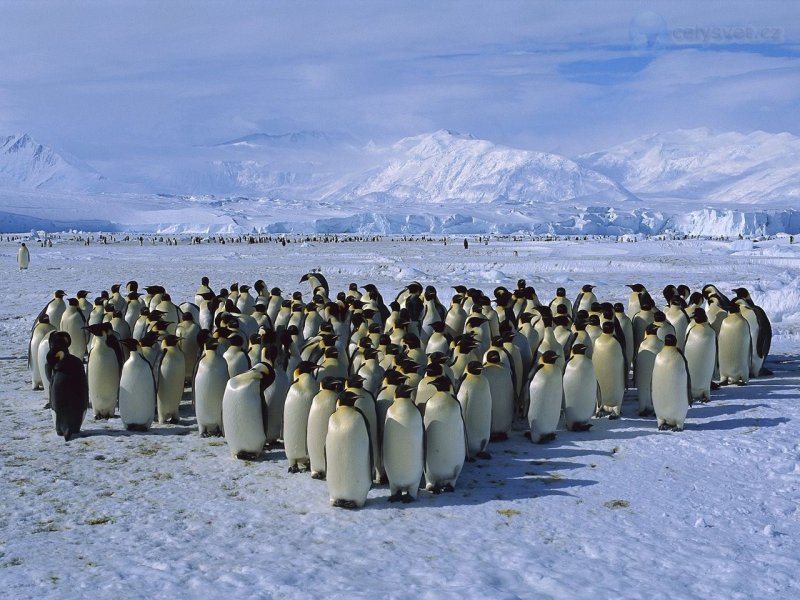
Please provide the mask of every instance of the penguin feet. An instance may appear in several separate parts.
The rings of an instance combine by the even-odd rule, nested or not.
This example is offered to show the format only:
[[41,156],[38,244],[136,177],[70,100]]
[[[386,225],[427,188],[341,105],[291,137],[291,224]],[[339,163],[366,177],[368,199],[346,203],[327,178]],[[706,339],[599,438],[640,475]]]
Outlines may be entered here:
[[149,427],[143,424],[128,424],[126,428],[128,430],[126,431],[139,432],[147,432],[149,429]]
[[50,402],[48,402],[41,408],[46,409],[51,409],[52,407]]
[[171,424],[175,425],[180,424],[180,419],[178,415],[175,415],[171,417],[168,422]]
[[489,453],[485,451],[481,451],[476,454],[476,457],[482,459],[487,460],[492,458],[490,453]]
[[324,480],[325,478],[325,474],[320,472],[313,471],[311,474],[311,478],[313,479],[320,480]]
[[761,376],[770,376],[774,374],[773,371],[763,366],[762,366],[760,370],[758,375]]
[[713,390],[719,390],[722,384],[712,381],[710,384],[710,389]]
[[332,506],[339,508],[354,509],[358,507],[355,501],[349,500],[337,499],[332,502]]
[[531,440],[531,433],[528,429],[528,431],[525,431],[523,435],[525,435],[523,436],[529,440]]
[[468,455],[465,459],[466,462],[471,462],[469,463],[476,462],[476,461],[475,457],[469,456]]
[[675,432],[679,432],[683,431],[683,427],[675,425],[670,428],[671,431]]
[[402,500],[403,498],[403,491],[399,491],[394,494],[389,496],[387,500],[390,502],[397,502]]
[[578,423],[573,423],[569,429],[570,431],[577,432],[582,432],[590,430],[593,424],[586,422],[580,422]]
[[237,459],[242,460],[246,460],[250,461],[257,460],[258,454],[253,452],[241,451],[235,454]]
[[451,493],[455,491],[455,489],[453,485],[448,483],[443,486],[442,487],[442,491],[447,493]]
[[664,431],[671,430],[671,428],[673,427],[666,423],[663,423],[657,427],[659,431]]
[[410,494],[406,492],[406,493],[403,494],[401,499],[402,503],[407,504],[415,501],[416,499],[415,497]]
[[747,382],[743,381],[744,380],[740,380],[735,384],[740,387],[747,386]]
[[726,380],[721,380],[718,385],[719,387],[723,387],[729,385],[731,382],[729,380],[725,379]]
[[638,415],[641,417],[651,417],[655,415],[654,410],[649,408],[639,411]]
[[555,440],[556,436],[555,432],[551,432],[541,436],[537,442],[539,444],[544,444],[549,443]]
[[495,432],[490,435],[490,441],[493,442],[503,441],[507,441],[509,438],[508,434],[504,432]]
[[595,414],[594,417],[599,419],[602,418],[608,417],[611,413],[608,411],[604,409],[598,409]]
[[292,465],[288,467],[288,473],[295,474],[300,472],[300,468],[296,465]]
[[267,443],[267,449],[270,450],[278,449],[282,449],[285,447],[283,442],[281,441],[275,440]]
[[610,420],[616,420],[620,419],[620,414],[614,413],[609,413],[608,418]]
[[697,400],[702,404],[706,404],[710,402],[710,397],[703,396]]

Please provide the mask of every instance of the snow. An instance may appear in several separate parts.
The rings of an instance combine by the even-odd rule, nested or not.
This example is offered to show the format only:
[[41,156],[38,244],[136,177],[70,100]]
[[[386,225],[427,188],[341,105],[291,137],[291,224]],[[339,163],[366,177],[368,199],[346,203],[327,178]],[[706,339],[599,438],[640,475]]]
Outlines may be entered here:
[[[386,238],[378,242],[258,244],[157,245],[119,242],[89,245],[54,235],[52,249],[29,242],[32,257],[29,271],[16,270],[16,241],[1,240],[0,333],[6,342],[0,356],[3,425],[0,500],[0,580],[12,598],[229,597],[344,598],[360,597],[625,598],[797,598],[800,591],[796,576],[800,561],[800,521],[798,487],[800,472],[800,355],[800,288],[796,277],[800,247],[777,240],[755,241],[750,250],[737,250],[727,241],[522,241],[490,239],[489,244],[431,241]],[[263,278],[270,287],[308,292],[299,276],[319,268],[337,292],[351,281],[376,283],[385,297],[391,297],[413,278],[436,286],[442,295],[456,282],[490,291],[499,283],[509,286],[524,276],[545,301],[562,285],[573,299],[583,283],[594,283],[600,300],[627,301],[626,283],[639,282],[658,292],[668,283],[687,283],[693,290],[713,281],[724,293],[744,284],[772,319],[776,337],[768,366],[776,375],[714,392],[711,404],[691,407],[684,433],[657,432],[654,420],[636,417],[635,390],[627,391],[621,421],[598,420],[586,434],[559,430],[555,443],[531,446],[517,427],[508,442],[489,445],[494,459],[466,465],[454,493],[435,496],[422,491],[417,504],[387,504],[388,488],[374,487],[362,511],[330,508],[325,482],[287,473],[283,452],[275,449],[254,463],[233,460],[222,440],[199,438],[189,403],[184,403],[180,425],[155,425],[149,433],[127,433],[118,420],[85,423],[85,435],[67,444],[55,435],[41,392],[31,392],[24,360],[31,322],[56,288],[99,290],[135,278],[143,285],[163,283],[175,300],[190,300],[203,274],[215,288]],[[95,217],[105,220],[111,212],[98,208]]]

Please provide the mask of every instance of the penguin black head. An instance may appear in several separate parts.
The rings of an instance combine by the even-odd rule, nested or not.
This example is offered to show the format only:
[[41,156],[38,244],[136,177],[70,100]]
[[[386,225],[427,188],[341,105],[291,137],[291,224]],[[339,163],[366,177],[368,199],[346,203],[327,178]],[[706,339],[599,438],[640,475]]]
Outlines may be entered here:
[[727,307],[727,312],[731,314],[736,314],[741,312],[740,310],[740,306],[738,303],[734,302]]
[[395,388],[395,398],[410,398],[413,392],[414,391],[412,387],[404,383],[402,383]]
[[566,289],[563,287],[558,287],[556,291],[556,296],[560,298],[562,298],[566,297]]
[[270,294],[274,296],[280,296],[281,294],[281,289],[277,287],[273,287],[270,291]]
[[609,321],[607,321],[602,324],[602,332],[605,334],[613,334],[614,332],[614,323]]
[[573,355],[585,355],[587,349],[586,345],[579,343],[573,345],[571,350]]
[[438,391],[442,391],[446,392],[452,390],[452,383],[450,379],[446,376],[440,376],[430,382]]
[[152,296],[158,294],[163,294],[166,290],[161,286],[155,285],[151,285],[144,288],[148,295]]
[[325,358],[337,358],[339,357],[339,353],[336,347],[335,346],[331,346],[326,348],[324,354]]
[[689,302],[690,304],[699,305],[703,302],[704,298],[702,294],[699,292],[693,292],[689,298]]
[[747,289],[743,287],[739,287],[741,288],[736,288],[732,290],[736,295],[737,299],[741,298],[742,299],[746,299],[749,297],[749,293]]
[[425,375],[428,377],[432,377],[434,378],[440,376],[444,373],[442,363],[435,362],[433,363],[429,363],[425,368]]
[[625,309],[623,304],[619,302],[613,304],[613,309],[615,313],[624,313]]
[[129,338],[120,340],[120,344],[132,352],[136,350],[140,347],[140,341],[135,339]]
[[520,289],[525,289],[527,286],[526,280],[522,278],[519,278],[517,282],[517,288]]
[[331,376],[325,376],[320,383],[320,387],[323,389],[336,392],[340,392],[343,388],[342,380],[339,378]]
[[423,287],[419,282],[413,281],[406,288],[411,294],[416,295],[420,295],[423,291]]
[[532,320],[534,316],[532,313],[526,312],[524,312],[519,315],[519,321],[522,323],[530,323]]
[[573,325],[576,331],[585,331],[586,327],[588,323],[586,319],[580,319],[580,318],[575,321]]
[[50,319],[48,315],[46,314],[42,314],[42,315],[38,317],[38,322],[41,323],[48,324],[50,323]]
[[600,326],[600,317],[597,315],[589,315],[587,319],[588,324],[592,326]]
[[629,287],[633,292],[637,293],[641,293],[645,291],[645,286],[639,283],[635,283],[637,284],[626,284],[626,287]]
[[646,334],[649,335],[657,335],[659,329],[658,325],[652,323],[647,326],[646,330]]
[[677,286],[677,291],[678,295],[685,299],[686,298],[688,298],[691,292],[690,288],[684,284],[681,284]]
[[[77,299],[85,298],[90,292],[86,290],[79,290],[76,294]],[[134,291],[136,290],[131,290]]]
[[402,373],[398,370],[394,368],[390,368],[385,371],[384,375],[384,379],[388,385],[398,385],[402,383],[406,380],[406,375]]
[[86,326],[85,329],[95,336],[100,336],[104,333],[108,332],[108,330],[112,329],[111,324],[107,322],[99,323]]
[[671,346],[673,347],[677,345],[677,339],[675,335],[671,334],[667,334],[664,339],[664,342],[665,346]]
[[596,286],[588,284],[582,286],[582,288],[581,288],[583,293],[591,293],[592,291]]
[[602,312],[602,308],[601,303],[597,302],[593,302],[590,306],[590,312],[598,312],[596,313]]
[[642,300],[640,303],[640,309],[644,311],[648,311],[652,310],[654,305],[651,301],[647,300]]
[[476,376],[481,374],[483,370],[483,364],[478,361],[470,361],[467,366],[467,372],[471,374]]
[[51,350],[56,349],[68,349],[71,344],[71,336],[67,332],[61,331],[53,331],[49,336],[48,340]]
[[59,298],[59,299],[64,297],[65,295],[66,297],[66,292],[63,290],[59,289],[54,292],[54,297]]
[[258,333],[254,333],[249,336],[249,342],[250,346],[256,346],[261,344],[262,336]]
[[230,342],[231,346],[242,347],[244,344],[244,337],[237,333],[236,333],[228,337],[228,341]]
[[697,323],[704,323],[708,321],[707,315],[704,309],[699,307],[694,310],[693,316],[693,320]]
[[421,344],[420,340],[414,333],[409,333],[402,337],[402,341],[405,346],[410,349],[416,349],[420,348]]
[[370,346],[370,347],[365,348],[364,352],[363,353],[365,359],[368,360],[377,359],[378,355],[378,351],[374,348]]
[[351,282],[348,287],[348,290],[351,291],[356,292],[358,291],[358,287],[356,283],[352,282]]
[[665,314],[661,311],[656,311],[654,314],[654,321],[658,323],[663,323],[666,319],[666,318]]
[[458,286],[453,286],[453,288],[457,293],[463,297],[468,291],[467,287],[463,285],[456,285]]
[[349,390],[341,391],[338,398],[338,406],[344,406],[353,407],[360,396],[356,393]]
[[201,283],[202,285],[207,286],[209,285],[209,278],[206,276],[205,276],[201,278]]
[[568,310],[566,305],[564,304],[559,304],[556,309],[556,314],[559,315],[564,315],[564,316],[568,315]]
[[79,305],[78,299],[76,298],[69,298],[68,301],[67,301],[70,306],[78,307]]
[[182,317],[182,321],[193,322],[194,320],[193,314],[189,312],[183,312],[181,316]]
[[177,346],[179,342],[179,339],[176,335],[169,334],[163,338],[162,345],[165,347],[172,347]]
[[266,288],[266,284],[261,278],[254,283],[253,288],[254,289],[259,293],[259,296]]
[[483,316],[473,315],[467,319],[466,324],[469,327],[479,327],[488,320]]
[[663,293],[664,298],[669,302],[677,293],[677,289],[675,285],[669,284],[664,288]]
[[301,374],[310,374],[321,367],[321,366],[311,361],[301,361],[295,369],[295,376],[299,376]]
[[114,293],[118,293],[120,289],[120,284],[113,284],[110,289],[111,289],[112,294]]
[[486,359],[487,363],[494,364],[500,364],[501,360],[501,357],[499,352],[495,350],[491,350],[487,352]]
[[411,374],[415,373],[419,371],[420,367],[415,361],[409,359],[401,360],[400,367],[401,371],[405,374]]
[[447,362],[448,358],[443,352],[437,351],[428,355],[428,363],[431,364],[435,363],[440,364]]
[[159,339],[159,333],[152,331],[146,333],[140,340],[140,344],[144,347],[151,347],[158,343]]
[[558,358],[558,354],[554,351],[550,350],[546,350],[541,356],[541,360],[543,364],[554,364]]

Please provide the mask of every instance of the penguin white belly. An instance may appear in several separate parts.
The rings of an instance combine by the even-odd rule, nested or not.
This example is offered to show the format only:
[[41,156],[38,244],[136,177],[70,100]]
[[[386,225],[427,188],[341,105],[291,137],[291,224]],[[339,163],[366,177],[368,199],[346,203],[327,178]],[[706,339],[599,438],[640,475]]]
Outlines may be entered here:
[[232,378],[249,370],[250,366],[248,356],[239,347],[232,346],[224,352],[224,358],[228,366],[229,378]]
[[73,311],[66,312],[62,318],[61,330],[66,332],[70,335],[71,343],[69,347],[69,353],[83,361],[87,348],[86,331],[83,329],[85,324],[82,315],[78,310]]
[[365,503],[372,481],[370,458],[370,440],[366,425],[362,416],[358,411],[348,407],[342,407],[330,417],[325,445],[327,461],[326,468],[326,478],[331,504],[350,503],[361,508]]
[[601,392],[602,407],[613,415],[620,416],[625,384],[624,375],[624,359],[622,351],[617,341],[612,338],[605,339],[602,335],[594,344],[592,358]]
[[87,371],[90,403],[96,418],[109,418],[114,415],[118,399],[120,381],[119,376],[119,365],[116,355],[112,349],[106,345],[104,340],[99,339],[89,357]]
[[424,417],[425,439],[425,460],[424,473],[428,489],[434,490],[448,486],[454,487],[462,469],[465,460],[466,444],[463,419],[461,413],[460,406],[456,400],[442,402],[438,393],[427,402]]
[[307,447],[312,478],[325,478],[325,442],[330,416],[336,411],[336,394],[329,391],[323,391],[314,398],[310,409],[307,430]]
[[688,366],[691,384],[692,399],[710,399],[710,385],[714,373],[716,357],[716,335],[710,326],[701,327],[696,326],[691,329],[687,338],[684,353]]
[[663,346],[662,342],[654,340],[652,345],[646,341],[641,345],[636,359],[635,372],[635,385],[637,389],[640,416],[652,415],[653,407],[651,392],[651,387],[654,361],[657,355]]
[[372,458],[375,472],[374,476],[375,482],[381,482],[385,480],[385,474],[381,457],[381,448],[377,417],[377,408],[374,400],[365,390],[360,390],[359,397],[356,401],[355,407],[361,411],[367,421],[372,448]]
[[747,323],[742,317],[732,321],[730,316],[723,321],[720,329],[718,346],[719,358],[719,370],[721,383],[748,383],[749,381],[751,351],[749,346],[751,345],[749,328]]
[[156,408],[156,401],[155,386],[150,365],[137,352],[133,352],[123,366],[119,391],[119,411],[122,422],[128,429],[137,428],[148,430],[152,424]]
[[585,357],[574,357],[567,364],[563,378],[564,398],[564,407],[566,426],[569,431],[588,423],[594,414],[597,402],[597,380],[593,365],[590,359]]
[[47,355],[50,350],[50,346],[48,337],[46,337],[38,344],[36,355],[31,355],[31,360],[36,363],[38,370],[39,376],[41,380],[41,384],[48,397],[48,401],[50,401],[50,381],[47,375],[47,371],[46,367],[47,361]]
[[157,393],[158,416],[160,424],[171,420],[177,422],[179,415],[179,408],[184,388],[185,362],[181,352],[167,350],[161,362],[158,379]]
[[296,469],[300,466],[308,466],[310,461],[308,454],[307,442],[308,424],[309,415],[313,398],[309,390],[300,388],[296,384],[289,388],[284,408],[283,432],[284,447],[290,470]]
[[225,439],[233,456],[237,458],[240,454],[258,457],[262,452],[267,439],[264,431],[260,385],[260,379],[255,378],[248,372],[228,380],[223,396],[222,407],[222,416]]
[[40,364],[39,355],[39,347],[45,344],[49,353],[49,342],[47,340],[51,332],[56,329],[41,327],[38,326],[31,338],[29,345],[29,358],[30,362],[29,366],[31,373],[31,382],[33,390],[42,389],[47,389],[44,379],[45,379],[44,371],[40,368]]
[[652,384],[652,401],[659,427],[663,425],[669,425],[682,430],[689,407],[687,395],[688,385],[687,374],[683,357],[675,350],[664,349],[656,358],[653,369]]
[[209,360],[201,360],[198,365],[193,386],[194,386],[195,411],[200,435],[222,435],[222,401],[227,383],[229,379],[227,363],[214,352],[214,357]]
[[757,345],[757,341],[759,337],[760,327],[757,317],[754,311],[748,308],[743,308],[741,312],[748,324],[750,329],[751,346],[749,366],[749,377],[758,377],[764,362],[764,357],[758,356]]
[[458,399],[461,404],[466,430],[466,439],[469,458],[474,458],[480,453],[484,452],[488,444],[491,433],[492,397],[488,384],[485,379],[481,377],[470,386],[462,384],[458,394]]
[[398,492],[407,492],[412,498],[416,498],[423,473],[424,428],[421,413],[409,399],[398,399],[389,409],[386,416],[382,448],[384,467],[389,482],[391,495],[395,496]]
[[553,438],[558,424],[562,404],[563,384],[561,371],[557,364],[554,368],[542,367],[534,376],[529,387],[530,393],[530,403],[528,413],[528,418],[531,434],[531,441],[535,443],[546,441]]

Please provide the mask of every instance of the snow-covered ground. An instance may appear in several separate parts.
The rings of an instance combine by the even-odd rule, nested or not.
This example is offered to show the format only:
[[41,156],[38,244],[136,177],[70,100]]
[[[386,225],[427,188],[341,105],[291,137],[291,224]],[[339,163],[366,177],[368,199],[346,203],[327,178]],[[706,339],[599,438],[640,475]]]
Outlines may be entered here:
[[[0,437],[0,580],[8,598],[274,598],[367,597],[422,598],[795,598],[800,596],[800,487],[800,247],[784,239],[756,244],[700,241],[647,242],[473,242],[465,252],[459,238],[448,243],[392,240],[370,243],[211,244],[174,246],[125,243],[86,246],[56,239],[51,249],[31,245],[31,269],[16,270],[16,242],[0,241],[4,277],[0,281],[0,390],[2,422]],[[374,282],[388,298],[412,280],[435,285],[443,298],[457,282],[489,292],[498,284],[512,286],[523,276],[548,301],[560,285],[574,298],[583,283],[594,283],[600,300],[627,301],[626,283],[642,282],[656,294],[668,283],[684,283],[695,289],[712,282],[725,292],[744,284],[772,319],[776,335],[768,366],[776,374],[715,392],[711,404],[691,408],[684,433],[658,432],[654,420],[636,417],[635,389],[628,392],[620,421],[597,420],[589,433],[563,431],[551,445],[531,445],[517,429],[508,442],[489,445],[494,459],[466,465],[454,493],[435,496],[422,491],[417,504],[387,504],[388,488],[374,487],[363,510],[349,511],[330,507],[325,482],[287,473],[284,452],[275,449],[255,463],[233,460],[222,440],[199,438],[189,403],[184,404],[180,425],[155,425],[149,433],[126,433],[118,420],[85,423],[84,436],[66,444],[54,432],[42,392],[31,392],[25,358],[30,325],[54,289],[99,291],[117,283],[163,284],[176,300],[190,300],[203,274],[215,288],[263,279],[271,286],[309,293],[299,276],[319,268],[337,292],[351,282]]]

